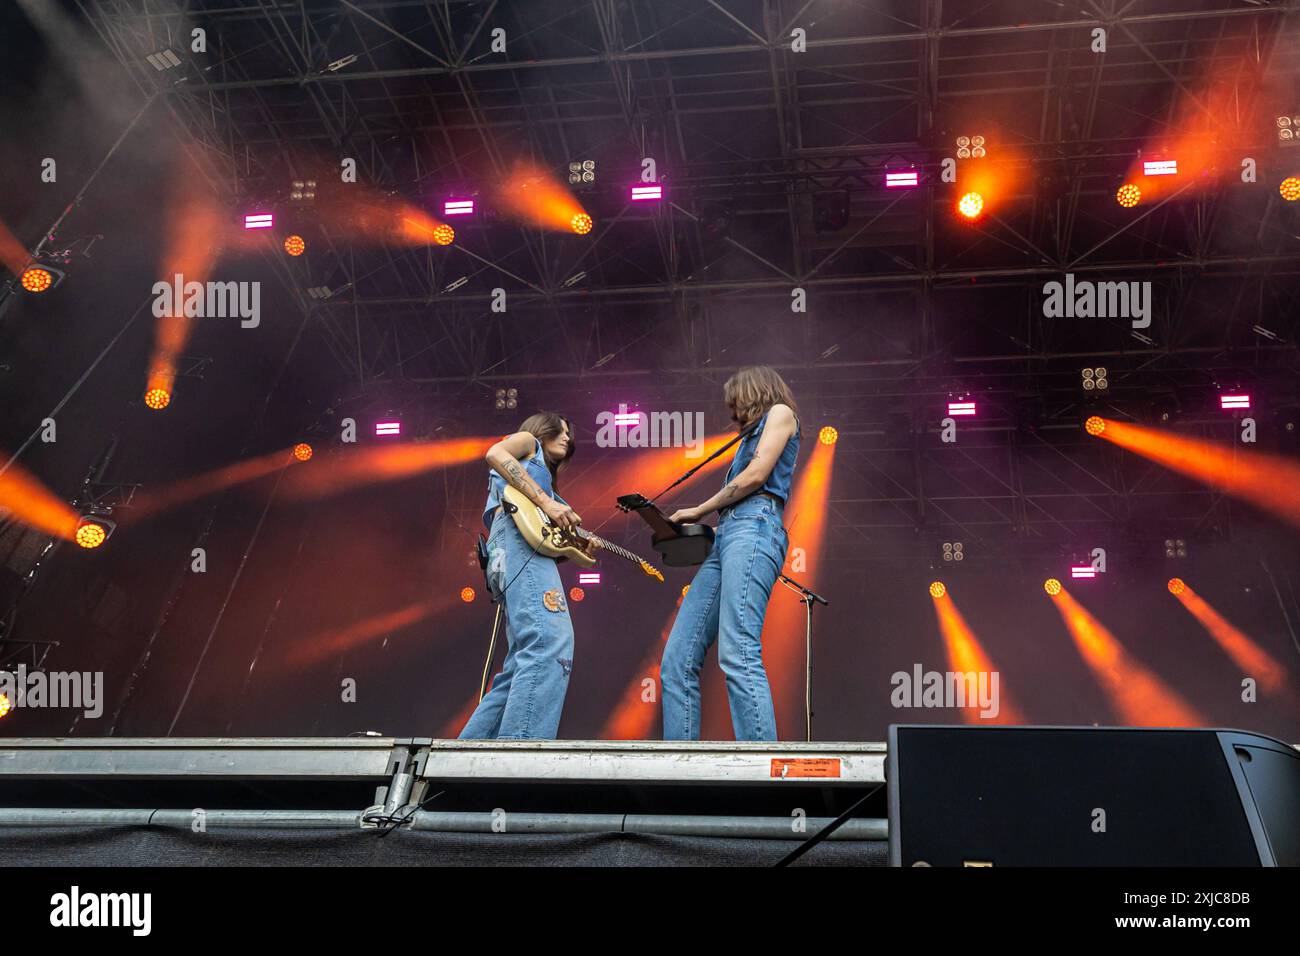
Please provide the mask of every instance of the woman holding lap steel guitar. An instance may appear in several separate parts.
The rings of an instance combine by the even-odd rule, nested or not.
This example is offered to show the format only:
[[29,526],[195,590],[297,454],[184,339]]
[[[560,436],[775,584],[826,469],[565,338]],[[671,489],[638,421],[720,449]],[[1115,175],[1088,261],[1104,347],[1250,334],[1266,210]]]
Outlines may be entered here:
[[739,369],[724,385],[724,399],[739,429],[758,424],[739,444],[722,489],[698,507],[679,510],[670,516],[672,522],[696,523],[716,509],[720,512],[713,549],[699,568],[676,617],[661,662],[664,740],[699,740],[701,708],[699,674],[707,650],[717,639],[719,663],[725,678],[736,741],[776,740],[775,714],[762,658],[761,633],[770,593],[785,560],[789,540],[782,523],[783,508],[790,495],[800,440],[796,406],[788,386],[772,367],[760,366]]

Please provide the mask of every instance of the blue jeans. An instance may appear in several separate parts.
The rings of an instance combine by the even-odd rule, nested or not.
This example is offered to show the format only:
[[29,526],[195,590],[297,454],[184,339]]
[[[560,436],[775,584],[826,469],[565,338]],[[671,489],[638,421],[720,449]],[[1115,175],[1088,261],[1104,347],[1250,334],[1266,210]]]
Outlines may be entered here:
[[674,622],[661,663],[664,740],[699,740],[701,717],[700,672],[707,650],[717,639],[719,663],[725,677],[735,739],[739,741],[776,740],[775,714],[761,654],[761,633],[770,592],[784,563],[789,539],[781,523],[781,506],[773,499],[757,495],[740,502],[719,519],[713,550],[698,570]]
[[488,542],[488,581],[494,596],[504,605],[508,646],[503,668],[459,735],[460,739],[555,739],[573,664],[574,634],[556,561],[533,550],[521,536],[511,517],[503,512],[493,519]]

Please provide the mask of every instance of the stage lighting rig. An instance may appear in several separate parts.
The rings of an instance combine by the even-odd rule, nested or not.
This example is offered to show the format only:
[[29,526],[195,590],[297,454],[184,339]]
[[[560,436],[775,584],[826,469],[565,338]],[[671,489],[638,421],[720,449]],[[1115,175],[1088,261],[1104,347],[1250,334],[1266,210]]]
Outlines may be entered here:
[[972,136],[960,135],[956,138],[957,158],[961,159],[984,158],[987,154],[987,145],[986,138],[982,135],[977,134]]
[[518,406],[518,389],[513,387],[508,388],[500,388],[496,389],[494,397],[494,406],[497,411],[509,410],[515,410]]
[[1286,147],[1295,146],[1300,139],[1300,115],[1293,115],[1286,114],[1275,117],[1276,137],[1278,145]]
[[157,52],[149,54],[146,58],[147,62],[159,72],[163,72],[181,66],[181,61],[175,52],[168,48],[166,48]]
[[593,159],[571,161],[568,165],[568,183],[573,186],[586,187],[593,186],[596,180],[596,164]]
[[1099,392],[1108,390],[1108,370],[1104,367],[1089,367],[1081,369],[1081,388],[1087,392]]

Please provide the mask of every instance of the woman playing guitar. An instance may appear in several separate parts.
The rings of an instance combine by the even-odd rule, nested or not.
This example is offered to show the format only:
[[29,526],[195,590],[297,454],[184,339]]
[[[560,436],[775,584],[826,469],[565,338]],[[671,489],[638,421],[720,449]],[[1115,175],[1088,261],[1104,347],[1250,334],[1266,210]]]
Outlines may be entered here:
[[556,560],[536,551],[525,541],[501,501],[507,481],[541,509],[553,523],[570,530],[581,520],[556,493],[556,476],[576,451],[571,422],[555,412],[540,412],[523,421],[519,431],[494,444],[484,457],[491,467],[483,521],[489,527],[487,577],[494,596],[503,604],[506,620],[508,651],[501,671],[459,735],[461,739],[555,739],[573,663],[574,635]]
[[715,510],[720,511],[714,547],[697,572],[677,614],[661,662],[664,740],[699,740],[701,717],[699,674],[707,650],[717,639],[719,663],[725,678],[736,741],[776,740],[776,727],[772,699],[762,659],[761,632],[770,593],[785,560],[789,539],[782,525],[783,508],[790,495],[800,440],[796,406],[788,386],[772,367],[760,366],[739,369],[724,385],[724,400],[740,429],[757,422],[757,426],[739,445],[721,491],[697,507],[678,510],[669,517],[671,522],[696,523]]

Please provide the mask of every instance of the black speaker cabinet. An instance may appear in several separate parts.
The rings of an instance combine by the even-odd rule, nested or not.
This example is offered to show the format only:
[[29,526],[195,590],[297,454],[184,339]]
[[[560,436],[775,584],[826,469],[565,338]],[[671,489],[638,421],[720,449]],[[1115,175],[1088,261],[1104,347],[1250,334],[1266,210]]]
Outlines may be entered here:
[[1274,738],[1236,730],[1067,727],[1005,727],[890,725],[887,760],[890,865],[899,866],[1300,866],[1300,751]]

